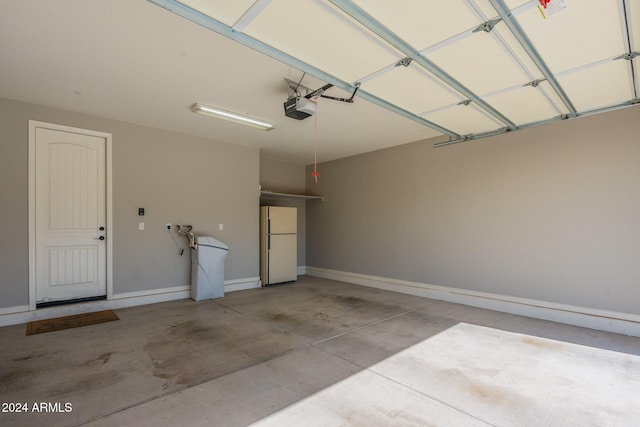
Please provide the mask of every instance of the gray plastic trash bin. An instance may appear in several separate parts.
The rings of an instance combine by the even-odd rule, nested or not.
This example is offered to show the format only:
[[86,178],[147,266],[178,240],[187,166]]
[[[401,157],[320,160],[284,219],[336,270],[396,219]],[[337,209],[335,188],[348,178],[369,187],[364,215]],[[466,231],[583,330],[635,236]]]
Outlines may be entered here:
[[191,298],[196,301],[218,298],[224,297],[224,262],[228,252],[228,246],[212,237],[204,236],[195,236],[196,249],[191,249],[192,266],[191,271]]

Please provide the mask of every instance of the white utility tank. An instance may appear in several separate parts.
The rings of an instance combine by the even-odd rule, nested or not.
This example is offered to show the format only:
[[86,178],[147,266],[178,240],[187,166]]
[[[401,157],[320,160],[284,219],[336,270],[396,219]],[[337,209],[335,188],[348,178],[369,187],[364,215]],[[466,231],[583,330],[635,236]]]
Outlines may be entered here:
[[228,246],[212,237],[204,236],[195,236],[196,248],[191,249],[192,268],[191,269],[191,299],[197,301],[224,297],[224,265],[225,259],[228,253]]

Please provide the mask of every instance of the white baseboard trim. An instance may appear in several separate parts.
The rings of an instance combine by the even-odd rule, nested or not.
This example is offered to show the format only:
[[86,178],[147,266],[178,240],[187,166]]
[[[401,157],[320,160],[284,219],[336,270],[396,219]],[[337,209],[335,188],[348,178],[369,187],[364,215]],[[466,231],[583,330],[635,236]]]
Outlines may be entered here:
[[189,298],[190,286],[184,285],[170,288],[153,289],[149,290],[138,291],[122,293],[113,294],[112,300],[118,300],[128,298],[151,297],[153,296],[158,297],[165,294],[171,294],[187,292],[187,296]]
[[6,307],[0,308],[0,316],[5,315],[22,312],[30,310],[29,309],[29,305],[25,305],[21,306],[16,306]]
[[640,337],[640,315],[602,310],[496,294],[468,290],[393,279],[307,266],[306,275],[335,280],[423,297],[451,302],[519,315],[605,331]]
[[228,292],[240,291],[241,290],[255,289],[260,287],[260,277],[252,277],[250,278],[233,280],[229,280],[224,282],[224,289],[225,293]]
[[[38,309],[30,311],[28,305],[0,308],[0,327],[30,322],[32,321],[112,309],[117,309],[190,298],[190,285],[184,285],[175,287],[146,290],[114,294],[112,299]],[[253,289],[259,287],[259,276],[249,278],[225,281],[225,292],[230,292],[247,289]]]
[[297,274],[298,276],[307,274],[306,273],[306,266],[298,266],[297,269]]

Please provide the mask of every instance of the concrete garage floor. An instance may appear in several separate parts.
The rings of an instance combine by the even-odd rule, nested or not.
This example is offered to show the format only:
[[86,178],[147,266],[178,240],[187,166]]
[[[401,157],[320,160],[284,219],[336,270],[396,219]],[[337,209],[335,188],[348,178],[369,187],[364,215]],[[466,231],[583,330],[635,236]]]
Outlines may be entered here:
[[70,413],[0,413],[0,425],[22,426],[45,425],[155,426],[164,425],[242,426],[251,424],[275,426],[379,425],[436,426],[638,425],[640,418],[640,339],[321,279],[302,276],[296,283],[228,294],[223,299],[201,302],[185,300],[117,310],[119,321],[25,337],[25,325],[0,328],[0,402],[33,404],[38,402],[71,403]]

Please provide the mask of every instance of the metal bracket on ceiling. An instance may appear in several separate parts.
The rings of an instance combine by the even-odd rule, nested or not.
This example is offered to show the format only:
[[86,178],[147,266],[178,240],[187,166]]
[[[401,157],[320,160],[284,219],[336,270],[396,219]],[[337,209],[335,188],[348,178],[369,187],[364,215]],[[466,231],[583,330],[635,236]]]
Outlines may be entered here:
[[413,59],[409,57],[406,57],[402,59],[395,64],[395,67],[404,66],[404,67],[408,67],[413,60]]
[[304,89],[306,93],[305,94],[305,95],[310,93],[314,91],[316,89],[313,89],[300,83],[295,81],[288,78],[284,78],[285,82],[286,82],[288,87],[292,92],[296,92],[300,89]]
[[613,59],[613,60],[617,60],[622,59],[630,61],[639,56],[640,56],[640,52],[629,52],[614,58]]
[[509,132],[514,131],[519,129],[517,128],[503,127],[496,130],[478,134],[470,134],[464,135],[458,138],[443,142],[434,144],[433,147],[438,148],[446,146],[483,138],[500,135]]
[[543,78],[544,79],[540,79],[534,80],[523,85],[523,87],[530,86],[535,88],[536,87],[541,83],[547,80]]
[[354,98],[357,92],[361,85],[360,82],[354,83],[354,89],[350,98],[336,97],[327,95],[323,95],[325,91],[335,86],[329,83],[322,87],[313,91],[313,92],[307,94],[304,98],[315,100],[320,97],[337,101],[352,103],[354,102]]
[[[315,100],[319,97],[345,102],[352,103],[354,102],[354,98],[356,93],[361,85],[360,81],[353,84],[354,89],[350,98],[333,97],[333,96],[324,95],[324,92],[334,86],[333,84],[328,84],[318,89],[313,89],[300,83],[287,78],[283,78],[287,84],[289,89],[294,95],[298,94],[298,90],[301,88],[305,90],[306,94],[304,96],[305,98]],[[290,98],[292,95],[289,95]]]
[[483,31],[487,33],[491,32],[495,26],[496,25],[503,20],[501,19],[503,18],[498,17],[491,20],[485,22],[481,24],[476,28],[472,31],[473,33],[481,31]]
[[471,104],[472,100],[468,99],[467,99],[465,100],[464,100],[458,103],[457,105],[462,105],[467,106]]

